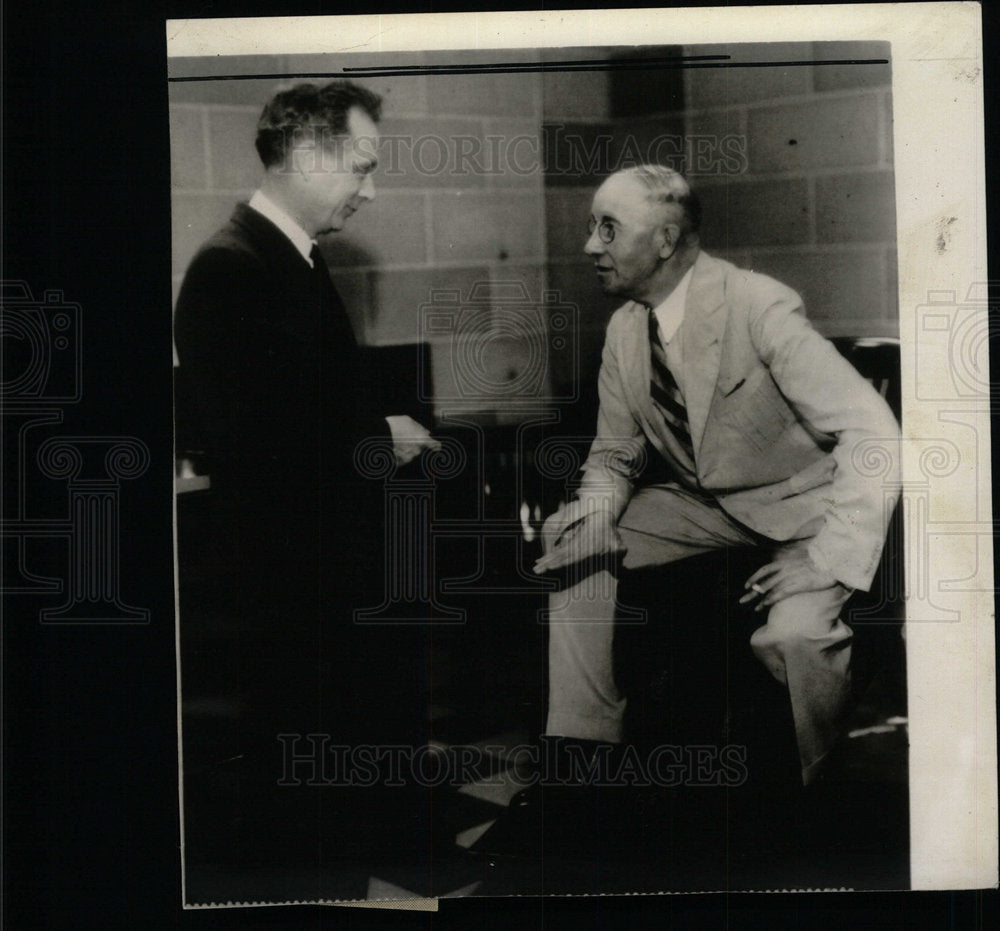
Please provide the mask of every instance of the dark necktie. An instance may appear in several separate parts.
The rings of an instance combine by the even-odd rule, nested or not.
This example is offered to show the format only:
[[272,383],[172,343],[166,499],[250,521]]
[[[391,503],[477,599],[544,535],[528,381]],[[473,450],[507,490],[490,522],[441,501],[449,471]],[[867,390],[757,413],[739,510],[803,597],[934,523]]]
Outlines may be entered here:
[[332,326],[340,339],[347,339],[351,344],[356,341],[342,301],[332,282],[327,265],[318,245],[314,243],[309,254],[313,264],[312,273],[319,293],[327,309],[328,324]]
[[313,275],[321,294],[328,299],[335,292],[329,274],[328,268],[324,258],[317,244],[314,243],[310,252],[310,258],[312,262],[312,267]]
[[649,339],[651,351],[651,379],[650,392],[655,405],[673,434],[693,465],[694,461],[694,452],[686,408],[680,389],[667,363],[665,348],[660,338],[659,324],[655,313],[649,309]]

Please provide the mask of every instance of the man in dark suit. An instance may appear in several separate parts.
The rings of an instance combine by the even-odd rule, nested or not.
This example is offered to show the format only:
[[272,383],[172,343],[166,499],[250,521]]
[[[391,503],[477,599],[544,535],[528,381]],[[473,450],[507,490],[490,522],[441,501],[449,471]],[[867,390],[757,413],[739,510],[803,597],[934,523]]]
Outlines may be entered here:
[[[665,565],[695,554],[732,547],[766,546],[772,559],[748,579],[740,602],[754,604],[762,619],[750,642],[757,657],[790,694],[803,784],[813,782],[838,734],[850,693],[852,632],[839,615],[853,589],[867,589],[879,563],[897,484],[863,470],[864,453],[874,445],[898,467],[899,427],[885,401],[806,320],[799,295],[771,278],[736,268],[699,250],[699,205],[685,178],[670,169],[648,164],[609,177],[594,195],[586,248],[604,292],[626,299],[608,325],[599,380],[600,404],[597,428],[578,497],[545,522],[546,552],[535,571],[569,570],[569,583],[553,598],[550,627],[550,696],[547,734],[601,742],[620,742],[624,700],[614,681],[611,651],[616,578],[604,560],[622,553],[626,569]],[[713,617],[677,617],[675,624],[718,623]],[[651,482],[642,465],[655,463],[658,476]]]
[[[326,734],[334,744],[420,742],[419,643],[394,628],[363,628],[353,623],[353,611],[380,604],[384,554],[382,487],[360,474],[354,459],[359,442],[382,437],[401,465],[439,444],[412,418],[374,409],[349,319],[331,280],[317,238],[341,230],[351,215],[374,197],[380,98],[344,80],[321,86],[304,83],[278,94],[263,108],[255,144],[264,168],[263,181],[248,203],[238,204],[229,223],[206,242],[188,267],[175,312],[175,337],[180,365],[193,405],[194,431],[211,475],[214,599],[234,622],[238,688],[244,693],[240,752],[252,771],[271,784],[281,777],[287,749],[277,734]],[[332,789],[324,801],[327,811],[343,808]]]

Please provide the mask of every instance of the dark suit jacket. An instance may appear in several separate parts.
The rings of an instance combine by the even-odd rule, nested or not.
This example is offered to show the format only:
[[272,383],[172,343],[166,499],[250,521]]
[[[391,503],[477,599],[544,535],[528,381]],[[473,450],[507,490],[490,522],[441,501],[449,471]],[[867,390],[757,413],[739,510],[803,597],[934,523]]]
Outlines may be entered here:
[[196,443],[205,451],[211,483],[218,580],[233,587],[233,603],[243,616],[288,630],[322,614],[329,621],[350,624],[349,610],[364,599],[362,579],[381,575],[382,486],[357,474],[352,457],[357,443],[370,436],[390,437],[385,412],[371,409],[351,326],[333,286],[322,287],[310,265],[273,223],[241,203],[228,223],[199,250],[187,271],[175,313],[175,341],[194,410],[187,412]]

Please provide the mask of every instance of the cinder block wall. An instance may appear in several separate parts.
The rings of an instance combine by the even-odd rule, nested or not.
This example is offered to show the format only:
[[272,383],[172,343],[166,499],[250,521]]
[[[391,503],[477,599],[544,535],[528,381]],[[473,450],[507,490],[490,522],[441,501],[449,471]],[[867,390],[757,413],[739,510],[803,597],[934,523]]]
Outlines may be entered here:
[[[431,338],[435,394],[451,404],[491,411],[512,394],[546,395],[549,384],[521,377],[537,356],[539,334],[504,325],[505,313],[491,296],[522,291],[536,304],[547,286],[540,144],[541,74],[413,75],[351,78],[384,95],[381,162],[374,179],[377,199],[353,216],[343,232],[326,237],[324,251],[361,343],[372,345],[403,344]],[[257,186],[261,170],[252,142],[261,107],[280,85],[294,80],[261,79],[170,83],[174,294],[196,249]],[[214,59],[171,59],[171,77],[246,74],[305,74],[386,65],[386,57],[301,55]],[[434,302],[436,290],[455,291],[464,303],[475,288],[479,301],[452,331],[441,321],[432,337],[420,325],[420,307]],[[535,57],[533,53],[453,53],[393,55],[392,65],[509,61]],[[482,367],[472,385],[467,375],[470,365]],[[538,314],[526,316],[537,330]],[[447,309],[452,298],[437,295]],[[465,336],[453,340],[455,330],[464,330]],[[485,345],[486,354],[469,355]]]
[[[543,86],[543,139],[546,145],[545,204],[549,285],[578,309],[578,369],[583,400],[594,410],[567,412],[582,430],[592,430],[596,408],[596,380],[607,322],[621,299],[604,297],[597,283],[592,260],[584,255],[591,197],[603,178],[617,169],[650,159],[651,153],[681,169],[673,160],[684,147],[683,89],[681,71],[600,71],[546,74]],[[550,50],[548,58],[569,61],[604,61],[623,57],[619,50],[591,47]],[[647,57],[682,54],[680,49],[649,48],[637,53]],[[553,383],[564,384],[574,375],[557,364],[553,366]]]
[[[590,198],[601,177],[618,167],[650,157],[689,173],[704,203],[703,247],[709,252],[780,279],[802,294],[809,317],[825,335],[898,335],[892,154],[890,65],[772,65],[765,67],[687,67],[676,72],[680,81],[673,84],[663,72],[600,72],[546,76],[543,100],[544,138],[550,142],[545,193],[549,283],[581,308],[581,366],[584,373],[598,366],[604,326],[616,303],[601,296],[589,260],[582,255]],[[729,62],[747,63],[889,58],[887,42],[705,46],[642,49],[642,55],[729,56]],[[567,59],[615,57],[614,49],[560,50]],[[567,136],[580,156],[575,164],[565,153]]]
[[[583,250],[590,197],[602,176],[652,153],[691,174],[705,201],[705,250],[784,280],[803,295],[809,316],[826,335],[896,335],[897,325],[890,66],[778,66],[647,71],[357,77],[385,96],[382,162],[375,179],[377,198],[325,244],[327,258],[361,341],[373,345],[413,342],[422,336],[420,313],[437,291],[456,292],[465,306],[474,287],[487,305],[457,339],[446,325],[431,336],[434,389],[443,406],[478,407],[489,421],[511,396],[571,396],[577,371],[584,381],[596,374],[606,321],[617,303],[602,296]],[[385,66],[385,57],[356,55],[170,59],[171,76],[262,75],[259,79],[170,83],[175,292],[195,250],[255,188],[261,171],[252,143],[259,110],[279,84],[272,74],[327,72],[340,67]],[[889,57],[886,43],[798,43],[727,47],[645,48],[640,54],[728,55],[741,62]],[[614,49],[393,55],[393,65],[608,58]],[[538,346],[549,347],[542,296],[548,288],[578,311],[578,330],[569,352],[549,353],[543,381],[522,377],[539,366]],[[518,318],[492,297],[519,293],[543,310]],[[738,158],[721,157],[723,140],[738,140]],[[469,385],[469,366],[483,376]],[[481,320],[492,328],[484,340]]]
[[[745,173],[710,175],[697,178],[704,208],[703,244],[707,250],[779,279],[802,294],[809,317],[825,335],[898,335],[894,184],[892,156],[891,65],[806,66],[685,70],[685,123],[688,134],[736,133],[747,137]],[[755,46],[700,46],[687,49],[687,54],[729,54],[734,61],[856,60],[889,57],[889,44],[836,42]]]

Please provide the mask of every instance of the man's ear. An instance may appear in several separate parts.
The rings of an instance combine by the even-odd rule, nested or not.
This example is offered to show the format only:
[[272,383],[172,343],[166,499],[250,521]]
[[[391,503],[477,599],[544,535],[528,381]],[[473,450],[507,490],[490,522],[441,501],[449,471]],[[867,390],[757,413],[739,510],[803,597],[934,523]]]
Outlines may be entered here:
[[312,162],[315,158],[315,151],[309,147],[300,145],[294,145],[290,151],[290,158],[289,163],[292,173],[307,181],[309,180],[310,168]]
[[304,133],[301,137],[296,139],[290,150],[290,158],[289,162],[291,171],[305,181],[310,181],[312,175],[326,167],[329,156],[321,144],[322,140],[314,133]]
[[681,235],[681,228],[679,224],[671,223],[663,227],[663,236],[664,240],[659,252],[661,259],[668,259],[676,249],[680,241]]

